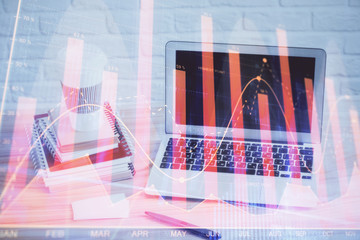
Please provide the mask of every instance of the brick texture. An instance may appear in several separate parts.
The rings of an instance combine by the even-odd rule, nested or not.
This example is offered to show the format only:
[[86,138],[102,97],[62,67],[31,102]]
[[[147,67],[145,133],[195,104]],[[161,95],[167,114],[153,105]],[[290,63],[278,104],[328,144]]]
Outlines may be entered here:
[[312,7],[317,6],[343,6],[347,5],[348,1],[346,0],[319,0],[315,1],[309,0],[304,0],[300,1],[294,0],[280,0],[280,2],[281,6],[292,7],[299,7],[308,6]]
[[[360,48],[358,42],[360,38],[360,16],[359,12],[360,0],[320,0],[316,1],[306,0],[301,1],[291,0],[206,0],[158,1],[154,0],[153,19],[154,24],[152,34],[144,37],[152,37],[152,83],[152,101],[159,102],[164,101],[164,68],[165,58],[164,46],[169,40],[192,41],[201,42],[201,16],[208,16],[212,19],[213,37],[214,42],[267,45],[278,45],[276,29],[280,28],[286,31],[288,45],[296,47],[323,48],[328,53],[327,68],[327,75],[337,80],[342,87],[341,92],[346,92],[347,82],[351,81],[351,86],[360,85]],[[56,76],[54,68],[58,63],[57,55],[60,50],[65,48],[68,37],[81,37],[85,43],[98,46],[107,56],[109,66],[117,67],[119,75],[119,96],[136,95],[138,59],[143,53],[139,52],[139,34],[141,0],[118,1],[114,0],[40,0],[36,1],[22,1],[13,60],[13,72],[11,86],[23,85],[25,92],[15,90],[9,93],[8,102],[16,102],[16,98],[21,95],[38,96],[40,101],[50,105],[56,101]],[[2,82],[6,72],[6,62],[8,58],[18,1],[0,0],[0,77]],[[348,90],[358,96],[358,90]],[[38,88],[47,93],[40,95]]]
[[360,15],[358,10],[352,10],[340,11],[330,10],[332,11],[320,12],[316,12],[313,14],[313,18],[314,30],[325,31],[360,31]]
[[246,12],[244,18],[244,27],[246,30],[261,31],[275,31],[277,27],[285,30],[292,31],[303,31],[311,29],[311,17],[310,13],[305,11],[301,12],[275,11],[265,11],[261,12]]

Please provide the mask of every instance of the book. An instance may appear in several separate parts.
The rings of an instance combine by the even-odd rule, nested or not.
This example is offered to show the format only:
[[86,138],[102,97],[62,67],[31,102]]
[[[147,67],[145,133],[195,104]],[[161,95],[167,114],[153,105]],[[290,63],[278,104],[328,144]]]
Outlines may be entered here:
[[[118,181],[134,177],[135,171],[133,164],[133,155],[127,139],[127,135],[121,134],[122,136],[116,148],[95,153],[91,155],[82,156],[78,158],[63,162],[61,162],[57,156],[58,152],[56,148],[55,139],[56,136],[48,126],[48,113],[34,116],[35,120],[33,126],[31,140],[31,144],[32,148],[30,152],[30,157],[38,174],[42,176],[46,186],[52,191],[61,189],[61,185],[68,183],[77,179],[86,179],[92,176],[94,169],[99,176],[112,176],[112,181]],[[118,139],[120,134],[116,132],[116,136]]]
[[[38,130],[40,134],[44,133],[45,136],[44,141],[55,156],[58,161],[63,162],[69,161],[74,159],[83,157],[83,156],[96,154],[119,147],[119,141],[120,140],[116,139],[116,143],[111,145],[105,146],[97,146],[90,148],[75,151],[66,153],[60,151],[57,142],[57,136],[52,126],[50,126],[48,119],[46,115],[43,114],[39,116],[35,116],[35,121],[37,121]],[[124,153],[128,154],[127,150],[124,149]],[[120,147],[123,148],[122,144]]]
[[97,148],[102,148],[102,150],[110,149],[117,144],[117,137],[113,133],[112,129],[109,123],[105,120],[104,114],[100,114],[101,118],[99,122],[99,131],[77,131],[72,129],[70,121],[69,115],[65,115],[58,119],[57,118],[58,114],[56,110],[48,112],[49,122],[53,122],[52,126],[53,132],[56,136],[56,140],[57,148],[60,152],[64,154],[68,153]]

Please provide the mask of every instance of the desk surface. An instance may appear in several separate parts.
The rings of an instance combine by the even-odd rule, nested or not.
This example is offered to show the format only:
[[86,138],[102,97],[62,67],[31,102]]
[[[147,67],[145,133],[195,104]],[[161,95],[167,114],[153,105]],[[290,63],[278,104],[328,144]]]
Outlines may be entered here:
[[[341,136],[336,136],[331,131],[331,126],[335,121],[325,121],[324,125],[330,123],[329,127],[323,131],[324,159],[323,169],[325,173],[325,185],[318,186],[327,197],[318,195],[320,203],[316,208],[310,209],[288,208],[265,208],[257,206],[241,205],[234,205],[215,199],[210,199],[203,201],[194,201],[182,199],[176,199],[172,200],[146,195],[142,189],[146,184],[149,168],[144,165],[136,166],[137,172],[133,180],[117,182],[103,186],[91,186],[87,188],[73,190],[70,186],[67,191],[59,193],[49,193],[39,177],[30,178],[25,185],[20,173],[11,186],[11,193],[18,193],[1,212],[0,221],[4,226],[13,227],[28,227],[32,228],[53,227],[75,228],[100,227],[123,229],[133,229],[137,228],[156,229],[170,227],[174,227],[152,220],[143,213],[147,210],[171,216],[205,228],[226,229],[358,229],[360,221],[360,210],[357,206],[360,201],[359,185],[360,181],[360,172],[357,166],[360,160],[356,158],[358,142],[354,142],[353,130],[350,119],[348,102],[344,102],[339,108],[344,114],[338,115],[339,128],[343,130]],[[74,220],[71,205],[73,201],[101,195],[105,193],[125,193],[130,205],[129,217],[122,219]],[[161,139],[163,129],[162,120],[164,115],[160,113],[151,119],[150,126],[151,138],[149,147],[150,157],[154,158]],[[124,119],[125,124],[129,124],[130,130],[134,130],[134,114],[128,113]],[[339,145],[342,145],[343,153],[342,164],[345,168],[330,167],[332,163],[339,166],[338,151]],[[325,119],[330,117],[332,113],[326,112]],[[31,169],[31,164],[27,164],[27,168]],[[340,179],[341,175],[346,179]]]

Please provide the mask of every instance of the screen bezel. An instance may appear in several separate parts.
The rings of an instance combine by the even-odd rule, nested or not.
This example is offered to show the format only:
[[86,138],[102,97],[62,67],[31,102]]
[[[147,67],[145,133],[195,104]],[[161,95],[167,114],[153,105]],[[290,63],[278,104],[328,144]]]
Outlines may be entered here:
[[[259,130],[257,129],[242,129],[247,139],[257,141],[260,135],[260,131],[264,131],[262,135],[262,141],[288,142],[287,135],[297,136],[297,143],[310,143],[315,144],[320,143],[321,137],[322,118],[324,97],[325,81],[325,72],[326,54],[323,49],[285,47],[249,45],[208,43],[171,41],[166,44],[165,51],[165,89],[165,104],[167,108],[165,115],[165,132],[168,134],[180,134],[185,133],[189,136],[195,136],[202,137],[204,132],[204,127],[200,126],[176,124],[174,114],[174,103],[175,89],[173,86],[175,80],[174,73],[176,69],[176,51],[180,50],[189,51],[201,51],[224,52],[224,53],[235,52],[241,54],[269,55],[284,56],[307,57],[315,58],[314,86],[314,94],[313,109],[317,109],[317,114],[312,114],[312,125],[317,124],[319,128],[312,127],[310,133]],[[206,126],[206,132],[209,137],[224,138],[231,138],[237,135],[238,129],[234,128],[227,129],[224,127],[212,127]],[[319,130],[319,133],[314,132]]]

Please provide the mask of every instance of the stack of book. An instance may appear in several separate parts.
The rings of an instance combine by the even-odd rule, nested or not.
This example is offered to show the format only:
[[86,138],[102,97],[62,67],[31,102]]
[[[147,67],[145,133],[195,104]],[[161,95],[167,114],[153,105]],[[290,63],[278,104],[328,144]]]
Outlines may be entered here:
[[[107,117],[101,125],[100,130],[85,132],[76,131],[72,129],[68,118],[63,117],[62,121],[58,121],[49,113],[34,116],[34,123],[32,131],[30,157],[39,175],[41,175],[45,184],[51,192],[56,191],[61,191],[64,186],[70,185],[74,182],[85,182],[89,184],[95,172],[98,176],[98,179],[111,179],[111,181],[117,181],[131,178],[135,175],[135,170],[133,164],[133,148],[124,129],[122,129],[111,112],[111,108],[105,112]],[[108,109],[110,105],[105,105]]]

